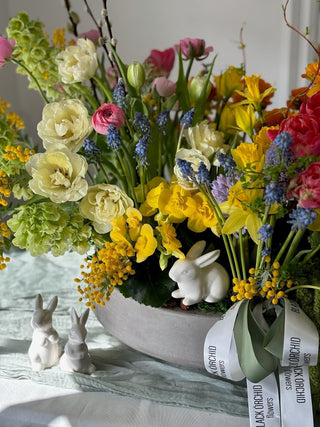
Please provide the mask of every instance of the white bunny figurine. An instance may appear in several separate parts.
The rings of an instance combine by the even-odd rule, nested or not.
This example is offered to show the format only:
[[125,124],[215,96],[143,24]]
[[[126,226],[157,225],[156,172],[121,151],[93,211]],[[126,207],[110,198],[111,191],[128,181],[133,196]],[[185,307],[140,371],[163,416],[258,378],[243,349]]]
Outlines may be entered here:
[[216,250],[208,253],[201,256],[206,244],[206,241],[197,241],[191,248],[184,259],[176,261],[169,272],[169,277],[177,282],[179,288],[171,293],[172,297],[177,298],[184,298],[182,302],[187,306],[194,304],[203,300],[210,303],[219,301],[225,297],[229,288],[230,280],[228,273],[220,264],[213,262],[220,256],[220,251]]
[[32,369],[35,371],[39,371],[53,366],[58,364],[61,352],[61,348],[59,344],[59,336],[56,330],[52,326],[52,315],[57,306],[58,300],[57,296],[53,297],[49,303],[46,309],[43,309],[43,301],[42,297],[39,293],[36,297],[35,305],[35,309],[31,320],[31,324],[34,330],[31,344],[29,348],[28,353],[31,363]]
[[60,367],[63,371],[70,372],[76,372],[89,374],[95,371],[95,366],[91,362],[91,360],[85,340],[87,333],[85,326],[89,313],[89,308],[82,313],[80,317],[77,314],[76,310],[72,307],[71,314],[72,325],[69,332],[68,339],[64,349],[64,353],[61,357],[60,362]]

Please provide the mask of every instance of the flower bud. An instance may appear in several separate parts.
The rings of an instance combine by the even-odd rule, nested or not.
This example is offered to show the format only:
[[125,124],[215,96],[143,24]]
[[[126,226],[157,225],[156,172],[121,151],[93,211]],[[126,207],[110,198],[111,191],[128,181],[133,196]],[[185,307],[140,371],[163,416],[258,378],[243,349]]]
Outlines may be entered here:
[[131,86],[138,90],[141,88],[145,81],[145,72],[144,68],[142,64],[136,61],[135,61],[129,65],[127,72],[127,77],[129,82]]
[[[189,87],[189,91],[190,97],[193,102],[197,102],[199,99],[203,88],[205,84],[206,76],[202,76],[198,75],[198,76],[194,77],[190,83]],[[209,80],[206,90],[206,99],[207,99],[211,91],[212,87],[212,84]]]

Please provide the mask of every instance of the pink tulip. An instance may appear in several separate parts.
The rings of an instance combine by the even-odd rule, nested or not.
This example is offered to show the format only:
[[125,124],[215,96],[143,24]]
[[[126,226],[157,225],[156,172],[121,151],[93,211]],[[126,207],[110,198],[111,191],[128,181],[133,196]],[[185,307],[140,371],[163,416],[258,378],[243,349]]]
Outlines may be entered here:
[[78,38],[85,38],[90,40],[94,43],[97,42],[100,36],[100,35],[99,31],[95,29],[92,29],[79,35]]
[[152,90],[156,90],[159,95],[165,98],[169,98],[170,97],[175,93],[176,87],[176,83],[173,82],[169,80],[165,77],[158,77],[152,81]]
[[[201,58],[206,57],[209,53],[213,51],[213,47],[206,47],[205,45],[205,41],[202,39],[194,38],[196,39],[186,38],[182,40],[180,40],[181,51],[182,55],[186,57],[187,59],[194,58],[200,59]],[[175,48],[178,53],[179,50],[179,45],[175,45]]]
[[174,65],[175,57],[175,53],[173,48],[170,48],[163,51],[156,50],[152,50],[149,56],[145,61],[151,68],[151,74],[154,76],[164,76],[168,77]]
[[123,110],[114,104],[110,103],[105,103],[98,108],[93,115],[92,120],[92,125],[96,132],[103,135],[107,135],[109,126],[111,123],[115,126],[117,130],[121,128],[125,123],[126,118]]
[[5,65],[6,61],[6,59],[10,59],[13,50],[15,45],[15,41],[14,39],[10,39],[8,40],[5,38],[1,36],[0,37],[0,67],[2,67]]

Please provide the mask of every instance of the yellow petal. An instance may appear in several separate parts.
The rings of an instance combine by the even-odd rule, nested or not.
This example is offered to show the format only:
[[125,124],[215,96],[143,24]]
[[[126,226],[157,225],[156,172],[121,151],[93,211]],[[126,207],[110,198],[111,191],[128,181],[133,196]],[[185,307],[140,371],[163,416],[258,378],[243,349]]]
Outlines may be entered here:
[[259,243],[258,238],[258,231],[261,227],[262,225],[262,221],[256,214],[252,213],[251,213],[247,216],[246,225],[247,229],[249,234],[253,241],[257,244]]
[[240,230],[246,223],[246,222],[248,215],[248,211],[245,211],[238,208],[237,211],[233,212],[227,219],[223,227],[222,232],[225,234],[231,234],[236,232]]

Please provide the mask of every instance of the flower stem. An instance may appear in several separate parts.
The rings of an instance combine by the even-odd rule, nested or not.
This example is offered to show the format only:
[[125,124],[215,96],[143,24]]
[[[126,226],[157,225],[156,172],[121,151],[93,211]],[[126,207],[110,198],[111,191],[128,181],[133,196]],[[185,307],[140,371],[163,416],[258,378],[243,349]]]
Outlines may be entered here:
[[90,104],[94,110],[97,110],[99,108],[99,104],[95,98],[95,97],[91,95],[90,91],[84,86],[78,83],[74,83],[73,85],[76,89],[78,91],[83,95]]
[[305,232],[305,228],[304,230],[298,230],[292,242],[288,252],[282,266],[284,267],[285,266],[289,263],[294,255],[294,254],[299,243]]
[[290,242],[294,236],[295,232],[292,230],[291,230],[282,246],[274,261],[274,262],[278,262],[282,256]]
[[42,90],[40,86],[38,81],[30,70],[21,62],[15,59],[11,58],[11,61],[22,67],[28,74],[32,80],[33,80],[37,87],[43,100],[48,104],[50,102]]
[[111,91],[106,86],[103,82],[98,76],[94,76],[93,79],[96,82],[99,89],[107,98],[109,102],[113,102],[113,97]]
[[133,199],[136,207],[138,206],[138,202],[137,201],[135,191],[132,182],[131,178],[130,180],[130,175],[126,165],[121,155],[117,152],[118,159],[120,163],[125,176],[127,181],[127,184],[130,189],[131,196]]

